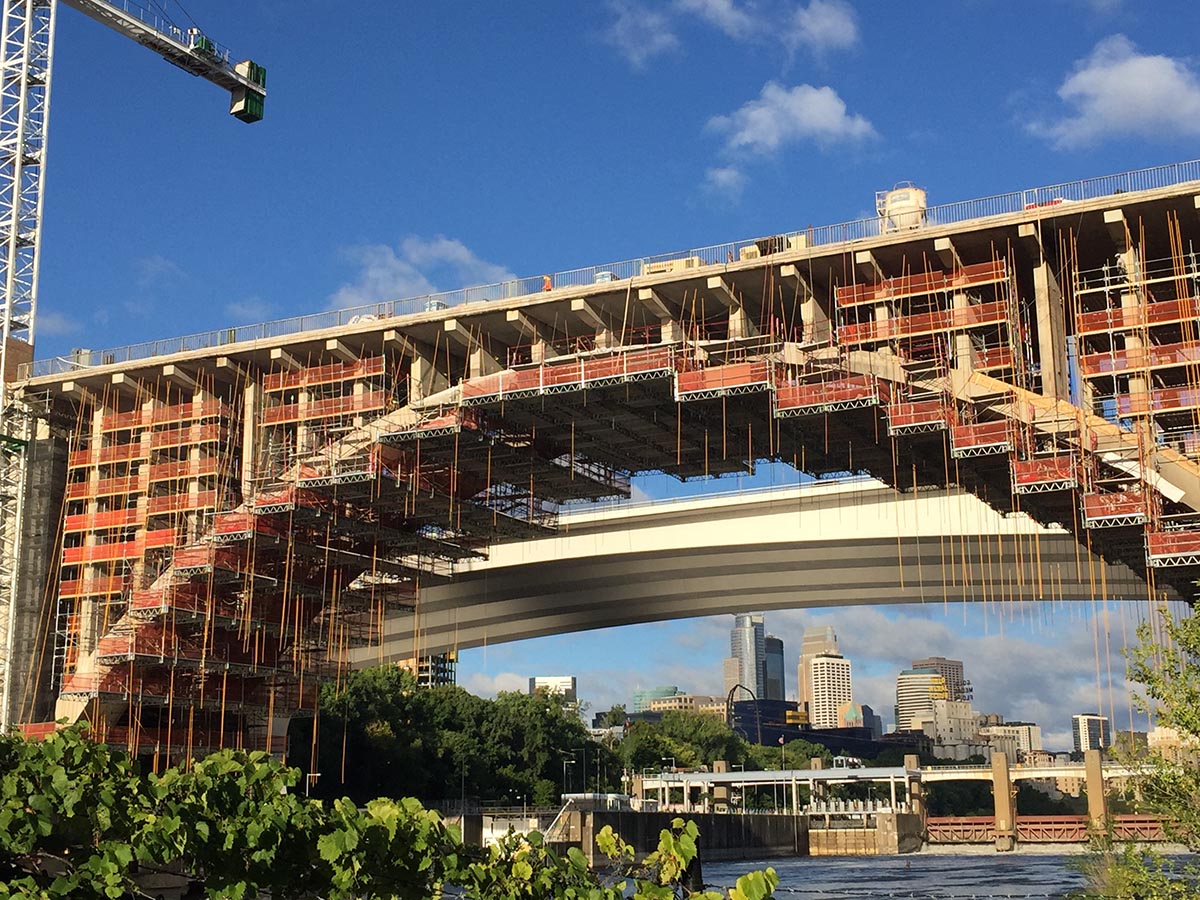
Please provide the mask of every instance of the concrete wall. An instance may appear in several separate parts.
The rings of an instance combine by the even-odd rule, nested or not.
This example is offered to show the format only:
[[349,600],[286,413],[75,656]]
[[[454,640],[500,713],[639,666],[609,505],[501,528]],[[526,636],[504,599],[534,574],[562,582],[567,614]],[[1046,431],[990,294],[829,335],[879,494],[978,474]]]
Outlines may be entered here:
[[20,722],[47,721],[53,717],[54,693],[51,688],[55,594],[48,584],[52,579],[57,583],[57,564],[58,533],[63,520],[63,507],[68,449],[65,439],[51,437],[42,422],[38,438],[29,444],[24,529],[18,573],[19,581],[13,657],[11,661],[12,680],[9,720]]
[[[683,817],[695,821],[699,829],[699,847],[702,861],[725,859],[749,859],[776,856],[801,856],[809,853],[808,821],[805,816],[689,814]],[[593,862],[596,855],[594,836],[608,824],[636,850],[639,857],[657,848],[661,831],[669,826],[676,813],[645,813],[604,811],[585,814],[585,852]]]

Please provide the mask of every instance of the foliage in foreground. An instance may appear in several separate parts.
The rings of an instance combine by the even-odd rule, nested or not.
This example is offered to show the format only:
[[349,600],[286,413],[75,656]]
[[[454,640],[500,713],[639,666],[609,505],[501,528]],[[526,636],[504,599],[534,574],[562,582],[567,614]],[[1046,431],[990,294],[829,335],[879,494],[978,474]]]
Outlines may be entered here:
[[[1131,679],[1145,686],[1145,695],[1134,700],[1142,711],[1154,711],[1158,724],[1175,730],[1185,745],[1200,747],[1200,618],[1194,612],[1175,620],[1165,608],[1160,615],[1161,636],[1156,636],[1151,622],[1138,627],[1138,644],[1127,652]],[[1088,883],[1082,897],[1122,900],[1193,900],[1200,897],[1200,868],[1193,861],[1169,859],[1145,849],[1128,846],[1117,852],[1108,841],[1082,866]],[[1146,810],[1162,819],[1167,837],[1194,852],[1200,850],[1200,769],[1195,751],[1185,751],[1171,756],[1156,752],[1139,761],[1145,772],[1137,779]]]
[[[39,742],[0,737],[0,898],[117,898],[137,895],[137,873],[181,872],[200,882],[213,900],[250,900],[263,893],[280,900],[320,897],[329,900],[416,900],[437,896],[448,886],[469,898],[583,898],[609,900],[630,896],[655,900],[696,895],[683,887],[684,876],[696,853],[696,825],[678,820],[662,834],[658,850],[636,867],[629,847],[607,829],[598,842],[612,863],[606,872],[592,872],[577,848],[560,857],[545,846],[539,834],[514,835],[487,851],[462,844],[459,832],[415,800],[375,799],[362,808],[345,798],[325,804],[292,793],[300,774],[265,754],[223,751],[185,768],[143,778],[125,754],[89,740],[78,726]],[[772,869],[742,877],[730,895],[733,900],[765,900],[778,882]]]

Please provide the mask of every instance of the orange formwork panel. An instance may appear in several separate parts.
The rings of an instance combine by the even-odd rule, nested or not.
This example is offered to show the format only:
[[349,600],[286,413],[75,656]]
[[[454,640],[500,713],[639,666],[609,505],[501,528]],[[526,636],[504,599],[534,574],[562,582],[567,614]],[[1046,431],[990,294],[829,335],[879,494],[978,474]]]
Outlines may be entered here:
[[197,403],[186,403],[153,409],[150,416],[150,424],[155,425],[170,424],[205,419],[230,417],[232,411],[230,406],[225,401],[218,399],[210,399]]
[[954,309],[896,317],[884,320],[845,324],[837,328],[837,343],[848,346],[938,333],[950,330],[960,330],[983,326],[1008,323],[1010,315],[1010,307],[1008,301],[996,301]]
[[211,477],[220,474],[222,460],[214,455],[194,460],[183,460],[156,464],[149,467],[149,482],[158,482],[188,478]]
[[1081,335],[1122,331],[1146,325],[1153,326],[1193,321],[1200,316],[1200,298],[1188,297],[1178,299],[1164,300],[1128,307],[1118,307],[1080,313],[1076,316],[1076,331]]
[[1195,566],[1200,565],[1200,530],[1191,529],[1147,533],[1147,562],[1152,567]]
[[1140,369],[1184,365],[1200,365],[1200,341],[1183,341],[1170,344],[1133,349],[1125,349],[1082,355],[1079,359],[1080,373],[1085,376],[1094,376]]
[[379,390],[358,394],[312,401],[302,404],[298,402],[263,408],[262,421],[263,425],[281,424],[330,418],[365,412],[386,410],[389,396],[386,391]]
[[772,383],[772,366],[765,360],[752,361],[700,368],[679,372],[677,376],[676,400],[709,399],[715,397],[756,392],[769,389]]
[[91,481],[73,482],[68,484],[66,494],[68,499],[80,499],[96,497],[124,495],[141,492],[139,475],[130,475]]
[[193,494],[187,493],[170,494],[149,498],[147,505],[147,515],[163,515],[214,508],[217,503],[217,493],[214,489]]
[[887,400],[889,396],[888,387],[871,375],[851,375],[845,377],[813,382],[805,382],[794,384],[778,384],[775,389],[774,416],[781,417],[820,414],[876,405]]
[[886,408],[889,436],[923,433],[947,429],[949,422],[950,411],[943,398],[914,401],[899,401],[888,404]]
[[1120,415],[1134,415],[1200,409],[1200,389],[1188,387],[1155,388],[1147,394],[1124,394],[1116,396],[1117,410]]
[[270,374],[263,377],[263,390],[269,392],[302,388],[382,376],[386,374],[386,359],[382,356],[372,356],[345,363],[336,363]]
[[1009,452],[1015,448],[1014,436],[1011,424],[1006,420],[954,425],[951,430],[951,453],[954,458],[966,458],[992,454]]
[[125,575],[112,575],[81,579],[66,579],[59,583],[58,597],[63,598],[94,597],[109,596],[123,593],[125,585]]
[[1013,492],[1017,494],[1041,493],[1056,490],[1074,489],[1079,486],[1079,466],[1077,457],[1071,454],[1062,454],[1053,456],[1036,457],[1028,460],[1011,458],[1011,469]]
[[128,443],[117,444],[104,447],[96,447],[73,451],[68,455],[68,468],[83,468],[99,465],[103,465],[147,459],[147,451],[139,440]]
[[98,531],[107,529],[132,527],[141,524],[144,518],[143,513],[136,507],[101,512],[69,515],[65,518],[64,533],[74,533],[86,531]]
[[77,547],[63,548],[63,565],[74,565],[84,563],[106,562],[140,558],[147,550],[164,548],[173,546],[177,538],[175,529],[160,529],[153,531],[149,531],[135,540]]
[[972,287],[1003,281],[1008,277],[1004,260],[968,265],[949,273],[933,272],[914,274],[885,279],[877,284],[846,285],[837,288],[835,293],[837,305],[843,307],[892,302],[908,297],[923,296],[931,293],[959,291]]
[[1119,491],[1117,492],[1093,492],[1083,494],[1081,498],[1082,521],[1086,528],[1117,527],[1144,524],[1147,520],[1146,497],[1143,491]]

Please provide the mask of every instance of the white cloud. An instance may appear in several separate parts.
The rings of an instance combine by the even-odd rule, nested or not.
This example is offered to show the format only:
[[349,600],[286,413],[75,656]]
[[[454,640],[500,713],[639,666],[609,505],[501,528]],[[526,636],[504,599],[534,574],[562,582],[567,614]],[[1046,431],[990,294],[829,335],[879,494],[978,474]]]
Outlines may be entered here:
[[152,255],[135,260],[136,284],[143,289],[167,286],[185,278],[186,274],[180,265],[168,258],[159,254]]
[[736,166],[711,167],[705,173],[705,185],[710,191],[732,199],[739,199],[746,184],[746,175]]
[[785,42],[790,50],[805,49],[815,56],[823,56],[827,51],[849,49],[857,44],[859,37],[856,12],[849,4],[840,0],[812,0],[808,4],[797,7],[792,16],[791,28],[785,33]]
[[43,310],[39,309],[36,315],[35,329],[38,336],[47,337],[64,337],[76,334],[83,330],[83,323],[78,319],[60,312]]
[[344,249],[344,256],[359,268],[354,280],[341,286],[330,298],[330,308],[347,308],[398,299],[417,297],[443,290],[510,280],[516,277],[506,267],[483,260],[458,240],[438,236],[430,239],[409,235],[396,248],[380,244],[363,245]]
[[712,25],[734,40],[744,40],[761,29],[762,24],[746,9],[738,5],[735,0],[677,0],[677,6],[684,13],[695,15]]
[[494,675],[483,673],[474,673],[470,675],[462,686],[471,693],[481,697],[494,698],[499,692],[524,692],[528,690],[529,678],[512,672],[501,672]]
[[1058,121],[1036,123],[1030,126],[1033,132],[1047,138],[1057,149],[1072,149],[1115,137],[1174,138],[1200,136],[1200,79],[1184,59],[1141,53],[1125,35],[1117,34],[1101,40],[1089,55],[1079,62],[1059,88],[1058,95],[1068,110]]
[[771,80],[763,87],[760,97],[748,102],[730,115],[713,117],[708,124],[709,129],[726,134],[726,150],[732,153],[747,151],[765,155],[773,154],[785,145],[809,139],[820,145],[861,142],[874,137],[876,133],[870,122],[862,116],[848,114],[846,105],[833,88],[803,84],[788,88]]
[[250,296],[243,299],[227,303],[224,308],[225,315],[231,320],[239,324],[254,323],[268,321],[274,316],[276,312],[273,306],[258,296]]
[[649,60],[664,53],[678,49],[680,44],[674,31],[671,19],[664,11],[644,6],[634,0],[610,0],[609,6],[617,16],[604,34],[605,41],[615,48],[634,68],[643,68]]

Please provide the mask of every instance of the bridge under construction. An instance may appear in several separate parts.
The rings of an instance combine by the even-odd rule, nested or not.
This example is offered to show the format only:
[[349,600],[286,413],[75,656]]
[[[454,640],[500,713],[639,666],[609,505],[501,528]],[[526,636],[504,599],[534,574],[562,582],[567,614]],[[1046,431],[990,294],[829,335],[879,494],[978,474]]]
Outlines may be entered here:
[[[437,665],[423,646],[422,597],[503,543],[554,536],[565,508],[629,495],[631,476],[655,471],[688,480],[754,470],[765,461],[782,461],[813,477],[867,473],[901,499],[932,490],[972,493],[997,513],[1038,525],[1005,546],[1005,571],[1019,571],[1024,598],[1190,600],[1200,568],[1200,280],[1200,161],[936,207],[881,208],[876,218],[298,319],[27,363],[10,376],[38,422],[22,506],[22,590],[8,611],[6,720],[28,722],[87,716],[101,737],[166,764],[225,745],[281,751],[288,718],[315,710],[318,685],[341,675],[387,632],[407,632],[414,664]],[[987,582],[987,543],[940,543],[941,564]],[[887,552],[902,560],[913,548],[900,538]],[[950,600],[969,594],[946,577]]]

